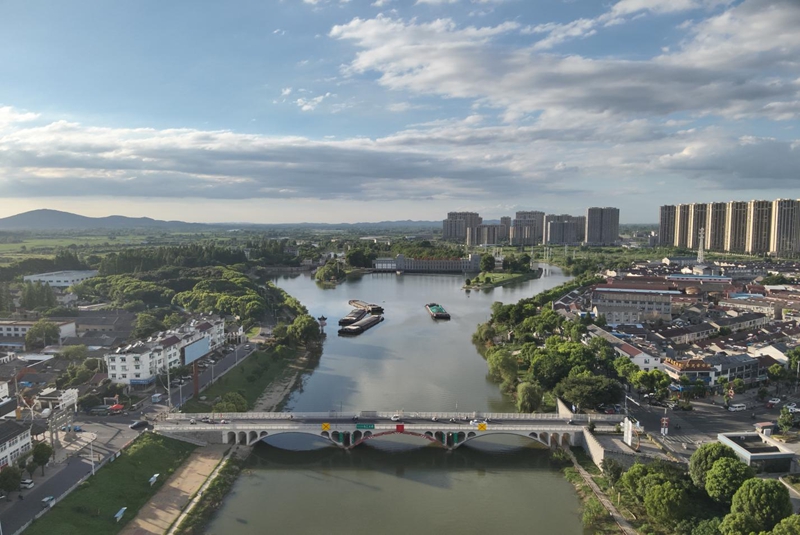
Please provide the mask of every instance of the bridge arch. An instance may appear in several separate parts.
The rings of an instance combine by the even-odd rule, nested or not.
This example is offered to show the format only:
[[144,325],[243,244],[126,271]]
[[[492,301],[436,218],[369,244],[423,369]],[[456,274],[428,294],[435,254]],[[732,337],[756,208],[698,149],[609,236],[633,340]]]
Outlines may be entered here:
[[[519,436],[524,438],[528,438],[536,442],[545,446],[550,446],[546,440],[542,440],[537,433],[523,434],[500,430],[495,432],[489,431],[484,432],[479,435],[473,432],[468,433],[465,439],[453,445],[454,449],[472,441],[482,438],[498,435],[504,435]],[[556,445],[558,442],[556,439]],[[543,435],[547,435],[543,433]]]
[[227,434],[226,443],[231,445],[235,445],[236,443],[236,432],[230,431]]
[[258,433],[257,431],[250,431],[248,434],[248,444],[252,444],[256,442],[259,438]]
[[238,434],[238,444],[241,445],[247,445],[247,433],[244,431],[240,431]]
[[260,438],[262,438],[268,435],[268,432],[264,431],[261,431],[259,435]]
[[[403,435],[419,437],[434,443],[443,444],[439,439],[427,433],[420,433],[409,431],[403,431],[392,430],[383,432],[371,434],[373,433],[366,433],[357,441],[354,440],[348,447],[349,450],[371,439],[398,434]],[[442,433],[437,431],[437,435]]]

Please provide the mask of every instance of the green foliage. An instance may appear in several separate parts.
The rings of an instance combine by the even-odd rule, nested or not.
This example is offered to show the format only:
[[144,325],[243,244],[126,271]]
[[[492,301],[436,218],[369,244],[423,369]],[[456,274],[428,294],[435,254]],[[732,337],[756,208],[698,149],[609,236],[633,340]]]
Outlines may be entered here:
[[724,517],[719,527],[719,532],[723,535],[746,535],[756,533],[758,533],[760,529],[759,523],[752,517],[743,513],[730,513]]
[[169,247],[131,248],[111,253],[103,258],[99,267],[100,275],[115,275],[135,273],[156,270],[165,266],[198,267],[233,264],[247,261],[243,250],[211,245],[190,244],[185,246]]
[[766,480],[754,478],[745,481],[732,498],[731,515],[740,514],[753,519],[757,527],[754,531],[769,531],[782,520],[794,513],[788,490],[782,483],[776,480]]
[[666,482],[649,487],[646,492],[644,499],[645,508],[650,518],[651,519],[663,524],[672,525],[682,518],[688,513],[690,505],[689,496],[685,488],[673,482],[667,481]]
[[136,321],[131,337],[135,339],[142,339],[147,338],[153,334],[165,330],[165,324],[151,314],[145,313],[138,313]]
[[39,466],[37,462],[33,459],[29,459],[26,464],[25,466],[25,470],[28,474],[31,479],[35,474],[36,470]]
[[794,423],[794,416],[786,406],[781,408],[780,414],[778,420],[778,425],[784,435],[791,429]]
[[615,380],[606,377],[596,376],[571,376],[561,381],[554,389],[554,394],[568,401],[580,409],[605,404],[614,403],[620,399],[623,391],[622,386]]
[[20,307],[27,310],[32,310],[37,308],[48,309],[55,307],[57,303],[54,292],[49,284],[43,284],[38,281],[34,283],[27,281],[23,284],[20,299]]
[[296,317],[292,323],[287,328],[286,335],[289,340],[298,344],[308,344],[317,343],[321,338],[321,331],[318,323],[314,318],[307,314],[303,314]]
[[7,496],[12,492],[19,490],[20,484],[22,477],[22,472],[18,466],[6,466],[0,473],[0,490],[4,491]]
[[41,349],[49,345],[56,344],[60,341],[60,331],[57,325],[47,320],[42,319],[36,322],[27,332],[25,338],[25,346],[30,350]]
[[604,506],[593,496],[585,503],[582,518],[583,527],[590,528],[597,526],[608,514]]
[[773,528],[771,535],[800,535],[800,515],[794,514],[785,518]]
[[612,486],[615,486],[620,480],[624,472],[624,468],[622,464],[613,459],[604,459],[601,463],[601,468],[603,473],[609,481]]
[[690,535],[719,535],[720,533],[719,529],[722,519],[718,517],[713,517],[715,518],[706,519],[699,522],[697,524],[692,531]]
[[66,270],[83,270],[88,269],[87,265],[77,257],[75,253],[65,249],[60,249],[53,258],[46,258],[36,257],[24,259],[7,266],[0,267],[0,280],[5,281],[11,281],[20,276],[46,272]]
[[322,282],[333,282],[343,280],[346,276],[346,272],[337,260],[329,260],[326,264],[318,269],[315,274],[315,280]]
[[517,397],[516,399],[517,411],[521,413],[532,413],[539,409],[542,401],[543,391],[537,384],[526,382],[522,382],[517,387]]
[[480,262],[480,268],[481,272],[490,272],[494,271],[496,261],[494,256],[486,254],[481,257]]
[[366,251],[360,248],[353,248],[346,253],[345,258],[348,264],[354,267],[367,268],[372,268],[372,262],[377,256],[376,252]]
[[39,442],[33,447],[32,451],[32,455],[33,459],[42,469],[42,475],[44,475],[44,469],[46,464],[48,463],[54,452],[53,447],[49,444],[45,442]]
[[736,378],[732,383],[732,389],[733,387],[735,393],[737,394],[741,394],[745,392],[746,388],[746,386],[742,378]]
[[707,473],[711,470],[715,462],[723,458],[738,459],[733,451],[729,446],[716,442],[702,445],[692,454],[689,464],[689,474],[694,484],[699,488],[704,489],[705,487]]
[[737,459],[724,457],[715,461],[712,467],[706,474],[705,489],[709,496],[714,500],[723,504],[730,504],[733,496],[745,481],[756,476],[753,469]]
[[489,370],[489,374],[492,379],[497,382],[510,381],[516,381],[519,367],[516,360],[509,351],[502,349],[493,349],[488,352],[487,357],[487,362]]
[[87,346],[83,345],[74,345],[72,346],[64,346],[61,351],[61,356],[67,359],[72,360],[77,360],[82,361],[86,359],[88,355],[88,350]]

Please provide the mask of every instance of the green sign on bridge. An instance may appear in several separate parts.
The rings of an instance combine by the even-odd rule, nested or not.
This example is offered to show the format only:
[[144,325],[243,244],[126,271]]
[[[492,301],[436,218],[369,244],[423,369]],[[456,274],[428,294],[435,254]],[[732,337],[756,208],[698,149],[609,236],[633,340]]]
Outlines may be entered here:
[[370,424],[360,423],[356,425],[357,430],[358,429],[374,429],[375,427],[375,425],[374,424]]

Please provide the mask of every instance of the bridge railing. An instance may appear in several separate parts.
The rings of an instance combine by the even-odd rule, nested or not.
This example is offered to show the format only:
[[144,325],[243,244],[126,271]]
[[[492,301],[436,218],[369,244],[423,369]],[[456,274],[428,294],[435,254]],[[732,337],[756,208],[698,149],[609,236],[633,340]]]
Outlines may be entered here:
[[[209,424],[159,424],[155,425],[155,431],[167,433],[184,432],[205,432],[274,431],[308,433],[317,435],[321,433],[321,426],[317,424],[294,424],[246,423],[242,422],[238,424],[221,425]],[[500,432],[505,431],[516,432],[544,432],[573,433],[584,428],[581,426],[558,424],[536,424],[522,425],[488,424],[486,430],[479,431],[476,427],[467,427],[463,425],[434,423],[429,424],[404,424],[404,431],[480,432]],[[394,431],[398,426],[385,424],[376,424],[368,430],[372,432],[389,431]],[[346,424],[331,424],[330,430],[355,431],[355,424]],[[615,429],[611,426],[598,426],[595,432],[610,432]]]
[[[329,412],[259,412],[227,413],[171,413],[167,416],[167,420],[185,420],[206,418],[232,420],[266,420],[315,419],[350,420],[355,417],[364,418],[388,419],[395,415],[405,418],[410,418],[447,420],[451,418],[462,420],[481,419],[485,418],[505,421],[512,420],[567,420],[556,413],[503,413],[481,412],[434,412],[400,411],[393,412],[373,411],[349,412],[327,411]],[[617,414],[574,414],[569,419],[578,422],[621,422],[624,416]]]

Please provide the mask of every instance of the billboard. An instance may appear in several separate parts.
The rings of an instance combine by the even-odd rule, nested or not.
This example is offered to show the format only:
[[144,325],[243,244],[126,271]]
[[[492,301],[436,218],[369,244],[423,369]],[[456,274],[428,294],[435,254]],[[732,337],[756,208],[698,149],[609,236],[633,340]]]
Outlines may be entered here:
[[210,353],[210,345],[209,338],[204,337],[184,347],[182,351],[183,353],[183,364],[187,365],[191,364],[197,360]]

